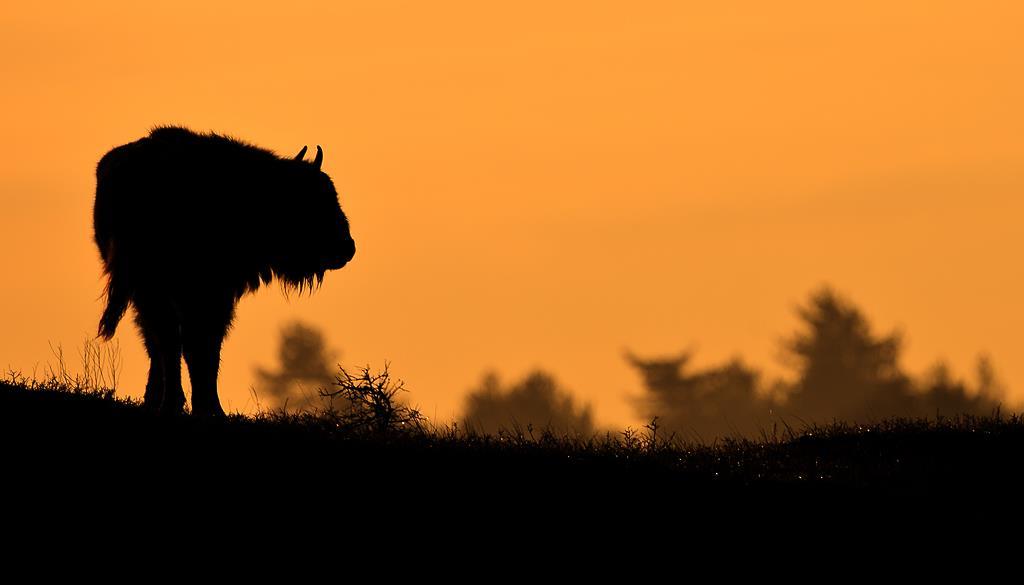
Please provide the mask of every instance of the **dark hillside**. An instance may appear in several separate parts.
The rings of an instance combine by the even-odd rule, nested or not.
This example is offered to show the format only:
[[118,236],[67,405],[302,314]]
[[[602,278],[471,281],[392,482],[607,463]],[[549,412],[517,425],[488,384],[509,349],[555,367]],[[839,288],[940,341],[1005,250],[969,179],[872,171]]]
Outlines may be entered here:
[[869,427],[836,426],[808,430],[783,441],[727,441],[711,447],[652,443],[649,434],[610,436],[591,440],[524,433],[492,437],[470,436],[451,430],[367,432],[340,431],[327,418],[250,418],[235,416],[222,420],[205,420],[188,416],[161,418],[112,395],[0,382],[0,432],[7,488],[23,494],[66,493],[113,495],[142,506],[172,499],[178,507],[261,506],[288,512],[339,507],[370,516],[380,509],[486,510],[508,514],[539,507],[561,513],[691,507],[694,502],[804,501],[809,497],[833,499],[848,496],[930,494],[961,498],[1017,492],[1023,484],[1024,422],[1015,417],[946,419],[939,421],[891,421]]

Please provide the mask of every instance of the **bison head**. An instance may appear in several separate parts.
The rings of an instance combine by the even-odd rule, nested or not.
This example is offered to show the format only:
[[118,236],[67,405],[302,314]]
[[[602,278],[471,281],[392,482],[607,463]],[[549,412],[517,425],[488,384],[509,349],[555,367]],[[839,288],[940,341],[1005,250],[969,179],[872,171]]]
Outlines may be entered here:
[[306,146],[289,163],[289,180],[282,188],[280,205],[274,206],[274,212],[279,215],[271,219],[278,228],[278,240],[271,255],[271,267],[286,287],[301,289],[319,286],[327,270],[343,268],[355,254],[355,244],[350,232],[348,220],[340,206],[336,190],[329,176],[322,172],[323,150],[318,145],[316,156],[312,162],[303,161]]

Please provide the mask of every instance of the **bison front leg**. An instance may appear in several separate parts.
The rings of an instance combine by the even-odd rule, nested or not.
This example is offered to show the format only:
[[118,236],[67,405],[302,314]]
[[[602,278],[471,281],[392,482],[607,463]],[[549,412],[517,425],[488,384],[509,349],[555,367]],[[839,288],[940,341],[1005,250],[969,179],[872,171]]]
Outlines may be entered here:
[[192,413],[201,416],[223,416],[224,412],[219,401],[217,382],[222,344],[233,315],[233,302],[217,305],[204,305],[192,307],[193,311],[184,320],[182,330],[183,353],[188,369],[192,385]]

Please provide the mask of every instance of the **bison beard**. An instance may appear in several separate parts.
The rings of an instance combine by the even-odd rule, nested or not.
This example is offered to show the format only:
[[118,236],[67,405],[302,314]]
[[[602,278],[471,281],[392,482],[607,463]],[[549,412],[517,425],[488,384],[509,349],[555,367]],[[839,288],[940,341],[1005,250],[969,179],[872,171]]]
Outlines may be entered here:
[[181,358],[185,359],[192,384],[192,412],[201,415],[223,415],[216,389],[221,347],[240,297],[277,278],[286,289],[313,290],[321,285],[325,271],[344,267],[356,250],[330,178],[320,170],[323,154],[319,146],[313,163],[304,161],[305,146],[295,158],[287,159],[255,146],[214,134],[198,134],[182,127],[155,128],[146,138],[110,150],[98,164],[94,219],[95,239],[108,277],[105,309],[99,324],[99,336],[110,339],[129,305],[135,307],[136,319],[151,363],[143,404],[163,412],[180,412],[186,404],[181,382]]

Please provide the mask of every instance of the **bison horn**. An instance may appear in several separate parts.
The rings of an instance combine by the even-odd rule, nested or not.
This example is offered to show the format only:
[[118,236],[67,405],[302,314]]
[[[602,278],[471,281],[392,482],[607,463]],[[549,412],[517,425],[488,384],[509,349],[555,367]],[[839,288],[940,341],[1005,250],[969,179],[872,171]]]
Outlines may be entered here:
[[304,156],[307,151],[308,146],[303,146],[301,150],[299,152],[294,158],[296,160],[302,160]]
[[317,147],[317,152],[314,160],[312,164],[318,170],[321,168],[323,160],[323,151],[319,144]]

